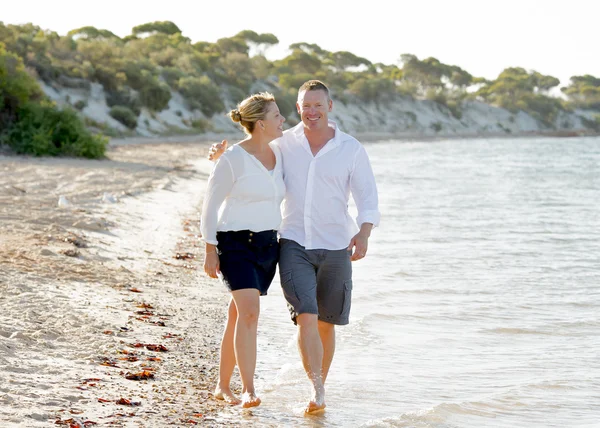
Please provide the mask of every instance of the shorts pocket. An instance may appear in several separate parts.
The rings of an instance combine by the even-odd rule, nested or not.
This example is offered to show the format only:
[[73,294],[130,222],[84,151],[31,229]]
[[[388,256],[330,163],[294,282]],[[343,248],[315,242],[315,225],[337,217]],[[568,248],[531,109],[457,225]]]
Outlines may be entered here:
[[342,319],[348,319],[351,307],[352,285],[352,279],[343,282],[343,298],[342,311],[340,315]]
[[295,307],[299,304],[300,300],[297,294],[294,284],[292,276],[292,271],[284,273],[280,275],[282,289],[286,300],[289,304]]

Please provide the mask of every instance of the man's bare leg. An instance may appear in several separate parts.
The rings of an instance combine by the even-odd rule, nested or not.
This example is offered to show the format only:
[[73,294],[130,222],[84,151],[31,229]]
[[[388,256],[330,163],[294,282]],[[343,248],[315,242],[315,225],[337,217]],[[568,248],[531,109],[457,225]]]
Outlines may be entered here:
[[311,399],[304,411],[308,413],[321,410],[325,408],[325,393],[322,374],[321,372],[322,368],[324,351],[319,332],[317,315],[307,313],[299,315],[296,319],[298,330],[298,345],[303,365],[308,377],[313,386],[313,393]]
[[318,326],[319,334],[321,341],[323,349],[322,374],[323,384],[325,384],[326,379],[334,356],[335,348],[335,325],[330,323],[325,322],[318,320]]
[[227,320],[221,343],[220,353],[219,376],[219,382],[215,389],[214,396],[219,399],[231,404],[238,404],[241,402],[232,392],[230,388],[231,377],[235,368],[236,362],[234,350],[234,338],[235,326],[238,314],[234,301],[231,299],[228,310]]
[[256,365],[257,349],[257,332],[258,318],[260,310],[259,293],[258,289],[240,289],[232,292],[238,315],[237,322],[235,326],[234,347],[236,359],[242,383],[242,406],[246,408],[260,405],[261,400],[256,396],[254,384],[254,377]]

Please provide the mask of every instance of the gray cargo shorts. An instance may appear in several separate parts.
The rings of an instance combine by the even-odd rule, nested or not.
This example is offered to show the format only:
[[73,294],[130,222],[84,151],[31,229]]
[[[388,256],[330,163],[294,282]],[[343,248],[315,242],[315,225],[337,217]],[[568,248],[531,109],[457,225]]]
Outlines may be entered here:
[[280,249],[279,269],[282,289],[294,324],[298,315],[305,313],[316,314],[319,320],[338,325],[345,325],[349,323],[349,316],[351,305],[352,283],[352,268],[350,258],[351,254],[347,249],[337,250],[327,250],[321,249],[307,250],[296,242],[291,240],[281,238],[279,242]]

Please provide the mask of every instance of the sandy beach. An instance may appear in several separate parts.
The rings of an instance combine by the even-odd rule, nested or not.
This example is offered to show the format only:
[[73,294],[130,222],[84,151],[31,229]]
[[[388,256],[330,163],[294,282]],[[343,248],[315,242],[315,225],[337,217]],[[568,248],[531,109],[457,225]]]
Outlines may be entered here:
[[53,426],[79,427],[97,426],[221,426],[227,424],[218,417],[226,406],[212,398],[218,366],[218,349],[228,296],[221,284],[204,276],[202,245],[198,238],[198,213],[211,164],[205,158],[209,143],[180,142],[165,144],[124,144],[111,146],[104,161],[63,158],[36,158],[0,154],[0,394],[0,426],[22,427]]

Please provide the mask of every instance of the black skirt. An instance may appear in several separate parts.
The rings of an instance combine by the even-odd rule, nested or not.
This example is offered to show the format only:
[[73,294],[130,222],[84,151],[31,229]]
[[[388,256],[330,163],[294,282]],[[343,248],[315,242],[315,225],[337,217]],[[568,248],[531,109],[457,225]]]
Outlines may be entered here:
[[279,254],[277,231],[269,230],[258,232],[247,230],[241,231],[233,231],[217,232],[217,246],[220,262],[220,269],[223,276],[223,281],[230,291],[245,289],[257,289],[261,295],[266,295],[269,287],[275,275]]

